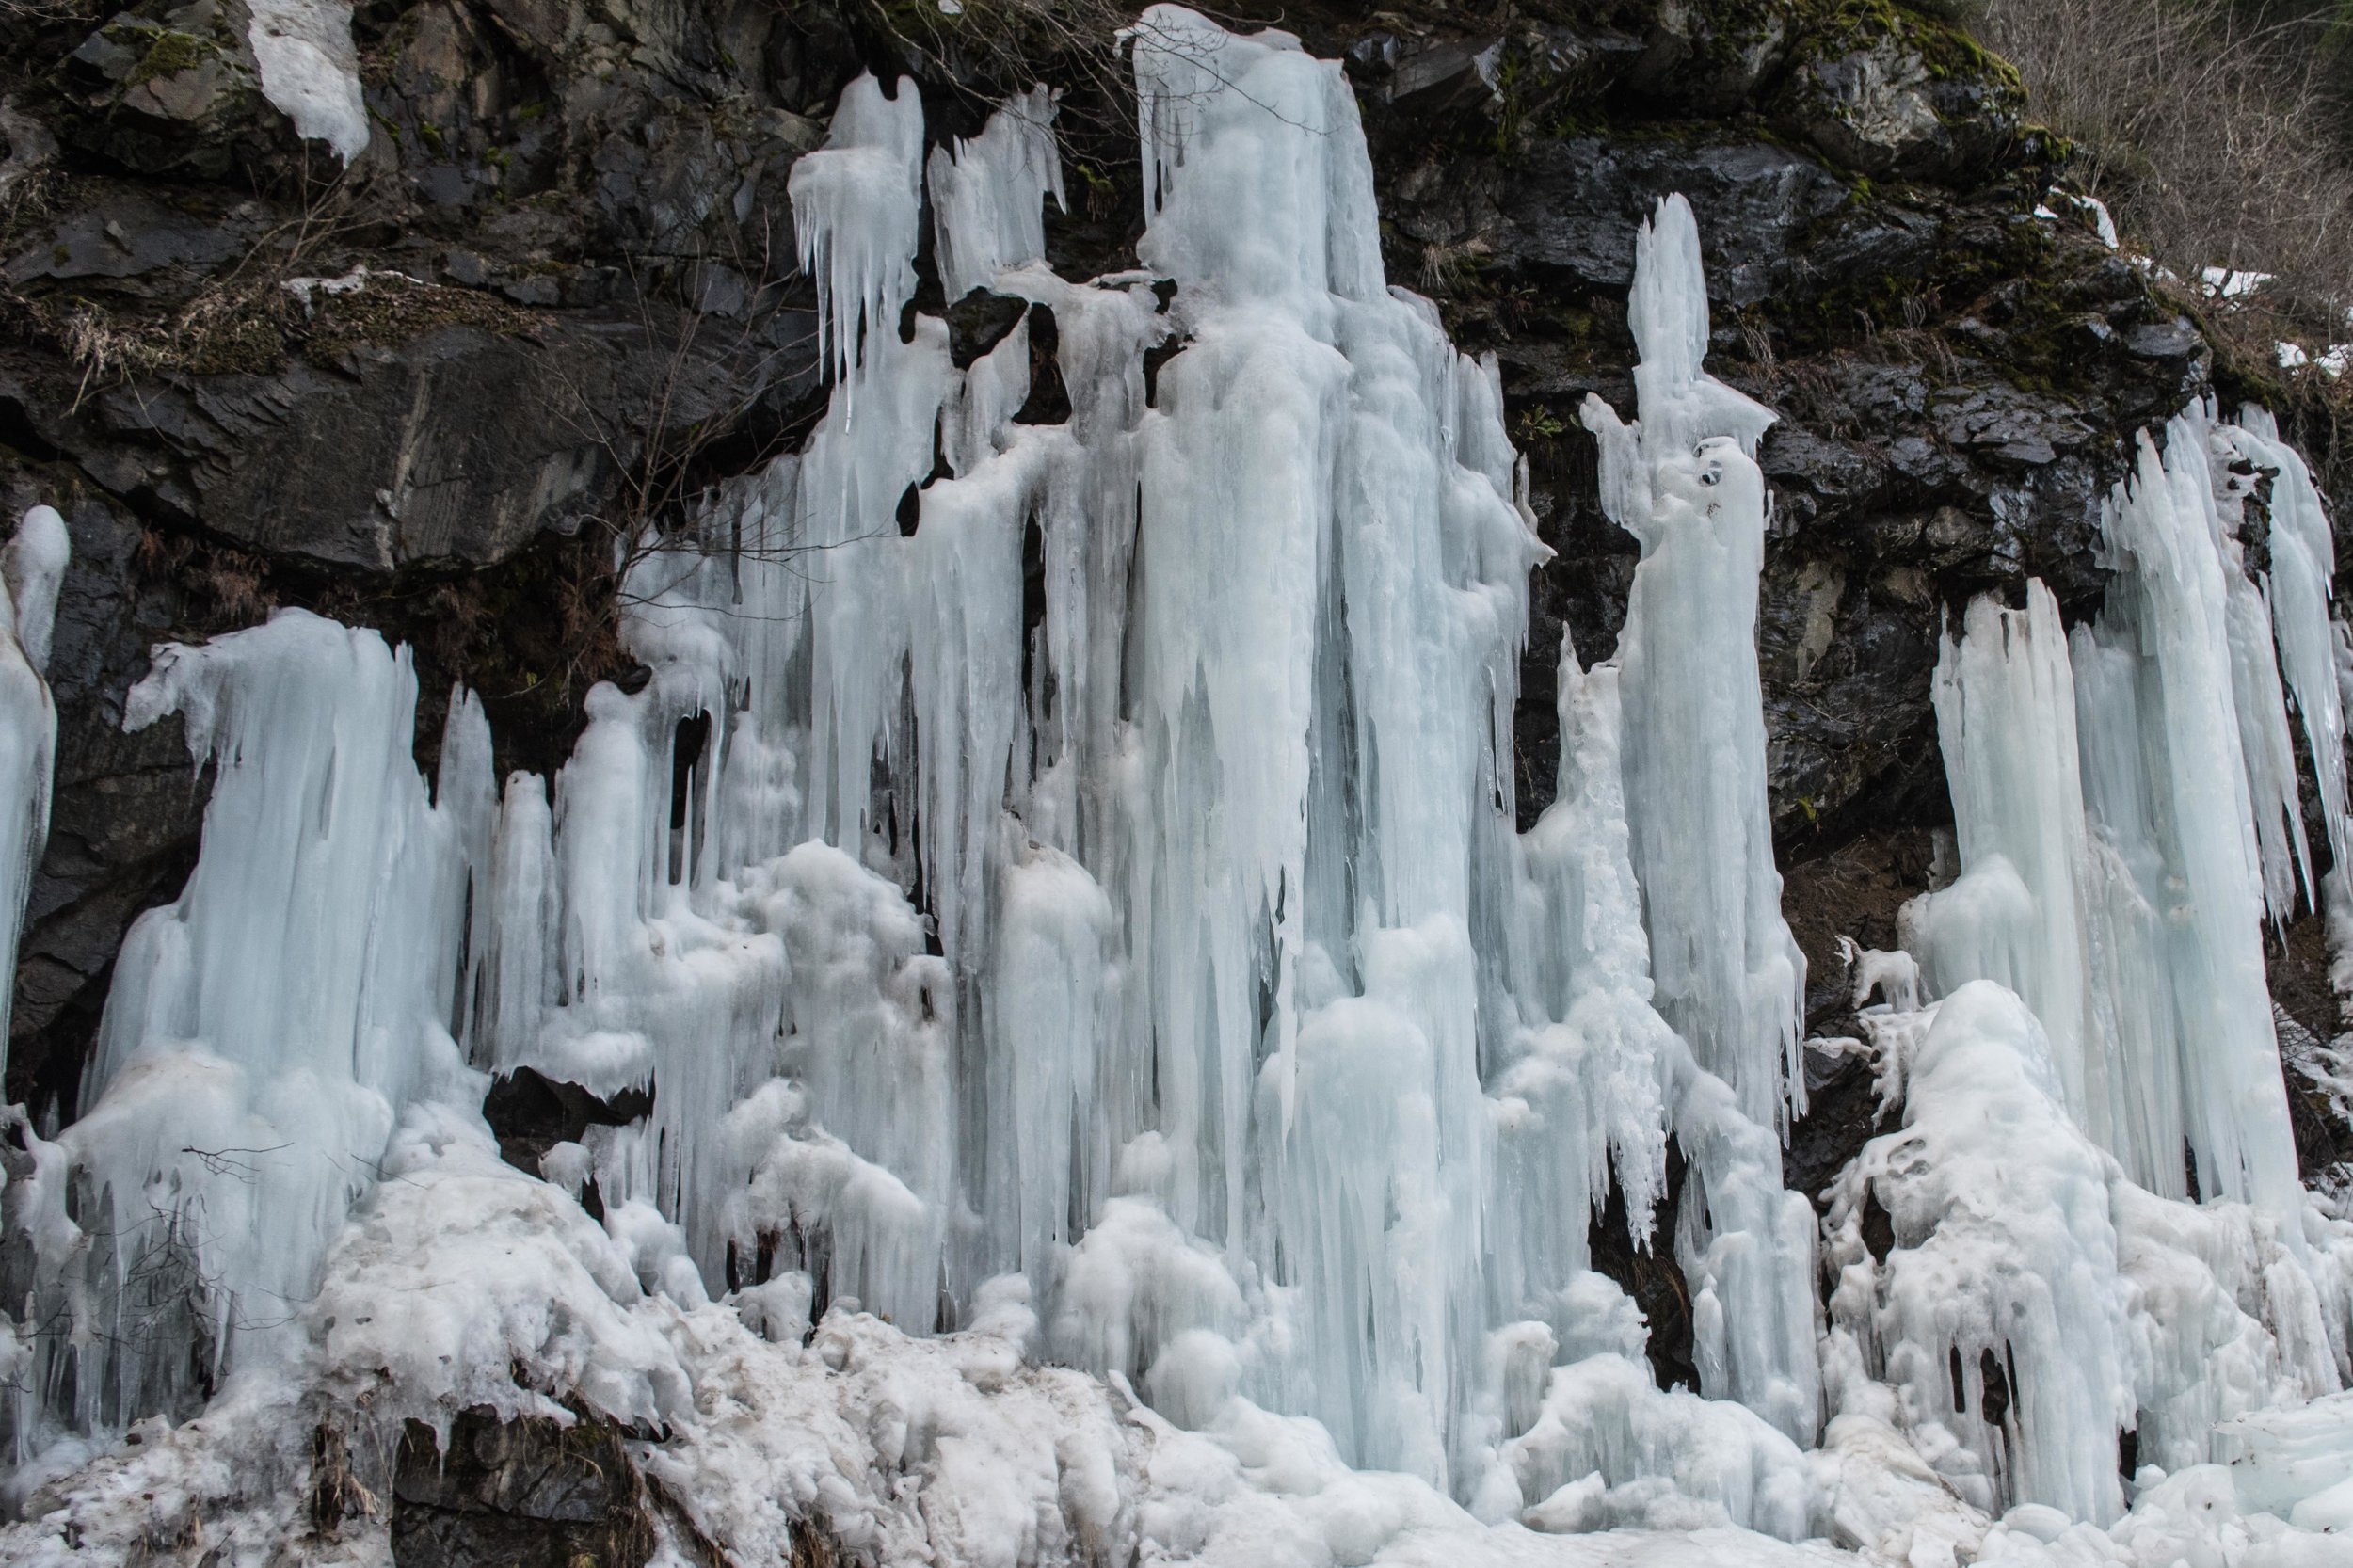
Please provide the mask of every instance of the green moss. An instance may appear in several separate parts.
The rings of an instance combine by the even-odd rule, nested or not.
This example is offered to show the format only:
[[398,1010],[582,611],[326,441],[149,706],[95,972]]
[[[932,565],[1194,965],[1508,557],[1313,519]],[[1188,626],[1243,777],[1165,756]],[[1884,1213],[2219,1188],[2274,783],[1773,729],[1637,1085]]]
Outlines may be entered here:
[[542,118],[548,113],[550,106],[549,103],[543,100],[522,105],[515,111],[514,118],[518,124],[530,124]]
[[446,160],[448,156],[446,138],[441,129],[431,121],[419,120],[417,128],[420,140],[431,155],[437,159]]
[[220,52],[212,42],[188,33],[168,28],[155,28],[138,62],[126,80],[126,86],[136,86],[154,79],[172,76],[220,57]]
[[1797,8],[1802,19],[1797,51],[1801,61],[1833,60],[1872,47],[1890,38],[1919,57],[1931,79],[1969,81],[2022,97],[2025,90],[2014,67],[1982,48],[1964,29],[1885,0],[1806,0]]
[[1524,448],[1530,445],[1558,438],[1567,430],[1567,424],[1545,405],[1539,403],[1526,408],[1515,423],[1514,433],[1517,443]]

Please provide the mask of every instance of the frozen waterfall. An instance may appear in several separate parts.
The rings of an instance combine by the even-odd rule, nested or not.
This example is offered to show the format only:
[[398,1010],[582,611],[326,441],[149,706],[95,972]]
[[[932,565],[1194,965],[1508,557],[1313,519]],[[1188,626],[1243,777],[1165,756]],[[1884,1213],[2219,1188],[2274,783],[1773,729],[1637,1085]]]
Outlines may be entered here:
[[[2169,424],[2163,452],[2144,441],[2136,475],[2105,503],[2103,534],[2117,574],[2102,618],[2065,640],[2049,593],[2030,583],[2024,611],[1972,604],[1961,640],[1946,639],[1937,679],[1937,704],[1964,873],[1955,886],[1914,902],[1905,919],[1934,990],[1981,977],[2012,985],[2042,1022],[2069,1112],[2151,1191],[2180,1197],[2194,1178],[2202,1193],[2251,1200],[2290,1224],[2300,1203],[2260,940],[2264,910],[2284,919],[2298,887],[2314,903],[2281,674],[2290,671],[2316,757],[2342,756],[2343,721],[2332,682],[2315,675],[2315,650],[2331,646],[2329,569],[2309,535],[2320,513],[2307,479],[2257,426],[2231,426],[2196,406]],[[2258,588],[2238,548],[2246,488],[2232,465],[2274,475],[2274,584]],[[2345,782],[2341,764],[2318,773],[2324,819],[2342,835]]]
[[[145,1310],[165,1258],[200,1305],[157,1351],[58,1352],[86,1425],[179,1399],[173,1336],[197,1335],[216,1368],[313,1285],[325,1247],[408,1103],[463,1085],[453,1039],[478,1066],[652,1096],[653,1112],[545,1164],[593,1183],[648,1284],[687,1300],[804,1271],[819,1304],[861,1305],[919,1332],[962,1325],[1001,1275],[1020,1275],[1055,1353],[1129,1379],[1173,1414],[1206,1422],[1235,1394],[1321,1419],[1351,1460],[1468,1487],[1497,1460],[1492,1336],[1530,1317],[1577,1348],[1616,1290],[1586,1271],[1585,1224],[1615,1166],[1643,1243],[1674,1247],[1694,1284],[1704,1392],[1744,1400],[1800,1443],[1817,1422],[1806,1205],[1780,1190],[1776,1137],[1800,964],[1774,905],[1752,633],[1765,498],[1749,446],[1768,416],[1699,373],[1705,310],[1691,215],[1673,201],[1641,241],[1643,456],[1616,504],[1654,548],[1625,662],[1571,682],[1565,795],[1525,842],[1511,828],[1508,735],[1537,543],[1519,502],[1494,368],[1457,356],[1426,302],[1385,286],[1355,99],[1332,63],[1160,9],[1134,43],[1154,196],[1138,274],[1069,284],[1040,262],[1039,202],[1058,188],[1047,94],[1028,95],[925,168],[914,90],[861,79],[792,187],[839,388],[807,450],[732,488],[686,536],[641,553],[623,635],[654,676],[634,696],[600,688],[575,754],[554,779],[490,779],[478,707],[458,703],[434,792],[401,760],[414,682],[378,640],[298,616],[161,658],[135,712],[187,712],[197,758],[219,762],[202,863],[180,904],[143,921],[123,964],[70,1161],[118,1213],[152,1207],[159,1236],[80,1265],[105,1312]],[[1055,314],[1071,419],[1026,425],[1027,324],[961,371],[935,317],[900,335],[928,178],[945,267]],[[1733,738],[1725,787],[1693,822],[1626,821],[1625,801],[1719,729]],[[1655,1011],[1635,878],[1648,872],[1655,940],[1674,942],[1690,1048]],[[1648,1235],[1670,1133],[1680,1130],[1704,1193],[1676,1237]],[[1719,972],[1697,935],[1723,917],[1751,923],[1762,971]],[[1720,628],[1721,679],[1673,653],[1678,625]],[[1024,551],[1045,563],[1045,604],[1024,606]],[[1142,356],[1173,344],[1146,397]]]
[[[933,146],[914,82],[858,78],[789,184],[831,397],[802,450],[720,488],[684,527],[631,541],[620,637],[649,678],[588,694],[584,733],[555,775],[496,777],[482,704],[456,693],[430,784],[413,761],[417,683],[405,649],[305,612],[156,656],[127,722],[178,713],[211,788],[195,873],[126,940],[76,1122],[47,1141],[10,1124],[11,1434],[21,1462],[266,1386],[405,1387],[385,1408],[442,1421],[462,1398],[543,1414],[572,1391],[632,1429],[676,1494],[784,1538],[789,1518],[838,1507],[879,1561],[896,1549],[858,1443],[961,1480],[926,1526],[946,1561],[1116,1558],[1153,1496],[1215,1497],[1187,1549],[1241,1561],[1274,1498],[1317,1497],[1323,1562],[1411,1529],[1741,1528],[1928,1561],[2059,1562],[2040,1547],[2192,1516],[2184,1477],[2244,1450],[2250,1511],[2319,1494],[2281,1453],[2335,1440],[2321,1400],[2351,1371],[2353,1231],[2299,1189],[2263,965],[2262,927],[2317,899],[2288,703],[2314,760],[2330,864],[2349,847],[2329,521],[2303,467],[2263,417],[2186,410],[2105,507],[2106,609],[2070,633],[2046,589],[1969,606],[1935,677],[1962,874],[1907,906],[1902,929],[1929,992],[1866,1014],[1896,1129],[1871,1142],[1816,1210],[1783,1184],[1783,1141],[1805,1104],[1804,958],[1780,911],[1755,625],[1771,501],[1756,456],[1773,412],[1712,377],[1699,220],[1673,196],[1632,236],[1636,408],[1587,398],[1604,509],[1641,548],[1623,637],[1608,659],[1561,650],[1556,798],[1518,833],[1510,744],[1539,542],[1494,362],[1458,353],[1430,302],[1387,282],[1358,103],[1337,62],[1156,5],[1129,35],[1148,203],[1137,270],[1072,281],[1048,264],[1043,204],[1063,193],[1050,91],[1017,95],[974,136]],[[37,508],[6,555],[13,878],[0,895],[11,934],[42,828],[54,717],[41,679],[64,528]],[[1661,1389],[1634,1300],[1594,1267],[1593,1226],[1614,1190],[1633,1245],[1675,1262],[1699,1386]],[[479,1110],[493,1077],[524,1069],[648,1111],[502,1166]],[[972,358],[919,301],[919,266],[1022,307]],[[1067,419],[1032,422],[1033,329],[1050,318]],[[829,1379],[871,1423],[842,1439],[807,1390]],[[2118,1472],[2123,1432],[2176,1491]],[[382,1287],[446,1247],[446,1277]]]

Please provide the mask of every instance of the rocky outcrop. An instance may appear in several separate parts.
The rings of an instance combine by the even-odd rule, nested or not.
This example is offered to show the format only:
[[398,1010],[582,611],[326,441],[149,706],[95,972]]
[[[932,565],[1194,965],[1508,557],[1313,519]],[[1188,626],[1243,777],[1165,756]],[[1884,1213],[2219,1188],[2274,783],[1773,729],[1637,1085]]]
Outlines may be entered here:
[[617,1432],[589,1420],[565,1425],[546,1416],[500,1420],[493,1411],[477,1408],[455,1417],[445,1448],[423,1423],[409,1422],[399,1453],[390,1510],[391,1550],[396,1568],[472,1568],[494,1563],[505,1568],[643,1568],[657,1541],[651,1498]]

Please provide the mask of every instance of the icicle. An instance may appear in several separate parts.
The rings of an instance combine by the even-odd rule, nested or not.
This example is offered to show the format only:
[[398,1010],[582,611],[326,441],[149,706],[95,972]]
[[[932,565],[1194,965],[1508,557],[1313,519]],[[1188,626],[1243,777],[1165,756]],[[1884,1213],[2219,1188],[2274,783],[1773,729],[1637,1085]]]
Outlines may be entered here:
[[1994,980],[2015,990],[2043,1025],[2064,1105],[2105,1147],[2130,1151],[2137,1140],[2122,1108],[2128,1067],[2118,1056],[2116,995],[2094,967],[2109,962],[2113,945],[2096,941],[2100,872],[2087,833],[2078,760],[2074,683],[2057,602],[2039,580],[2028,583],[2025,608],[2010,612],[1988,596],[1970,603],[1961,638],[1944,638],[1934,683],[1939,739],[1952,796],[1962,874],[1952,886],[1912,901],[1900,916],[1906,945],[1919,956],[1930,994],[1945,995],[1971,979]]
[[53,508],[39,504],[26,511],[0,558],[0,958],[8,983],[0,999],[0,1069],[6,1068],[18,944],[32,881],[48,840],[57,717],[46,677],[57,597],[72,551],[63,518]]
[[801,269],[815,280],[818,294],[819,354],[843,380],[861,360],[860,343],[896,332],[900,312],[915,286],[914,262],[921,199],[923,125],[920,97],[911,79],[901,77],[889,98],[872,75],[861,75],[842,92],[825,147],[794,162],[789,180]]
[[2296,763],[2267,598],[2247,572],[2242,531],[2246,503],[2255,488],[2258,468],[2241,450],[2252,444],[2244,432],[2213,422],[2212,405],[2202,405],[2184,416],[2204,425],[2213,504],[2211,516],[2222,562],[2233,694],[2265,905],[2276,926],[2293,918],[2298,886],[2317,901],[2298,800]]
[[1016,1245],[1011,1259],[1030,1274],[1034,1299],[1048,1299],[1063,1246],[1077,1240],[1096,1203],[1109,1192],[1113,1149],[1098,1093],[1100,1043],[1116,999],[1106,949],[1113,935],[1113,914],[1101,889],[1080,865],[1053,849],[1033,845],[1005,872],[987,1005],[996,1102],[1010,1108],[1009,1123],[994,1129],[1010,1146],[1000,1162],[1011,1214],[991,1217],[1010,1225]]
[[2332,864],[2353,868],[2353,836],[2347,826],[2345,712],[2338,687],[2331,610],[2335,544],[2325,507],[2301,456],[2281,440],[2269,413],[2249,405],[2240,415],[2237,440],[2270,474],[2268,552],[2270,568],[2263,583],[2278,644],[2280,668],[2296,703],[2312,757]]
[[1000,273],[1044,258],[1042,199],[1048,195],[1066,208],[1059,154],[1054,135],[1055,94],[1042,86],[1010,99],[991,116],[979,137],[959,140],[952,156],[945,147],[933,151],[928,177],[936,237],[936,254],[948,302],[955,303],[975,288],[989,287]]
[[1656,1205],[1665,1191],[1669,1098],[1681,1045],[1652,1006],[1640,901],[1628,856],[1620,750],[1623,729],[1617,668],[1606,664],[1582,672],[1564,634],[1558,677],[1561,749],[1557,797],[1525,840],[1522,906],[1507,912],[1506,928],[1527,945],[1511,959],[1522,988],[1514,1008],[1528,1022],[1513,1042],[1513,1061],[1491,1089],[1499,1103],[1493,1264],[1500,1310],[1543,1320],[1566,1342],[1581,1330],[1569,1294],[1588,1264],[1589,1215],[1603,1203],[1613,1169],[1625,1207],[1629,1240],[1648,1241]]

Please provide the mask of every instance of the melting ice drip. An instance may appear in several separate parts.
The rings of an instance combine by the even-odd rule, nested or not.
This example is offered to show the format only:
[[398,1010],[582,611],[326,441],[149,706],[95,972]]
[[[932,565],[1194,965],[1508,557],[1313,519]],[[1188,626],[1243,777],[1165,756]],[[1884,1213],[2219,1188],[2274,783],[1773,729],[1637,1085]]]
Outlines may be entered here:
[[[1140,272],[1070,284],[1042,264],[1041,199],[1060,189],[1047,93],[1016,99],[975,139],[932,153],[927,181],[951,293],[984,285],[1053,315],[1068,422],[1028,424],[1029,321],[962,371],[936,316],[901,337],[926,178],[918,95],[861,79],[791,187],[839,387],[807,449],[746,481],[632,568],[624,637],[654,677],[633,696],[601,686],[558,778],[492,781],[479,705],[456,702],[432,798],[406,759],[414,680],[379,639],[299,615],[159,659],[133,721],[177,708],[218,772],[197,875],[127,942],[86,1104],[37,1181],[51,1305],[104,1331],[39,1340],[41,1420],[104,1426],[199,1398],[226,1361],[274,1354],[404,1105],[479,1099],[461,1062],[655,1094],[651,1116],[548,1155],[551,1178],[596,1185],[646,1284],[683,1301],[804,1270],[818,1295],[926,1332],[1023,1288],[1043,1311],[1049,1354],[1129,1378],[1180,1420],[1209,1421],[1234,1392],[1321,1420],[1353,1462],[1412,1470],[1513,1509],[1554,1471],[1641,1468],[1606,1432],[1650,1420],[1650,1449],[1712,1421],[1790,1474],[1817,1424],[1808,1206],[1780,1189],[1778,1139],[1799,965],[1774,904],[1752,632],[1765,493],[1747,452],[1768,417],[1699,373],[1705,308],[1689,211],[1673,201],[1642,241],[1635,318],[1643,349],[1641,435],[1610,427],[1610,505],[1646,542],[1625,663],[1563,680],[1562,798],[1525,840],[1512,831],[1508,737],[1536,541],[1517,495],[1495,367],[1455,354],[1428,302],[1384,285],[1369,162],[1345,79],[1278,34],[1242,40],[1163,6],[1133,40],[1153,200]],[[1705,1392],[1748,1401],[1768,1420],[1651,1387],[1631,1305],[1586,1265],[1587,1219],[1614,1166],[1643,1236],[1673,1133],[1704,1191],[1680,1231]],[[1626,822],[1627,792],[1696,744],[1703,725],[1727,781],[1674,823]],[[1650,942],[1678,942],[1672,1000],[1698,1053],[1650,1006]],[[1795,1533],[1803,1509],[1740,1483],[1737,1514]],[[1710,919],[1749,934],[1727,965],[1691,940]],[[1721,658],[1674,655],[1676,626],[1712,627]]]

